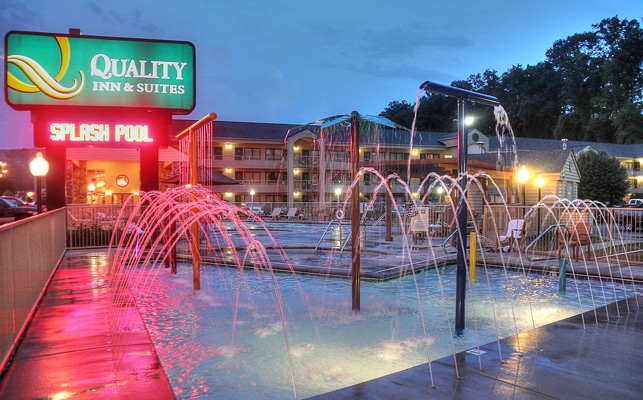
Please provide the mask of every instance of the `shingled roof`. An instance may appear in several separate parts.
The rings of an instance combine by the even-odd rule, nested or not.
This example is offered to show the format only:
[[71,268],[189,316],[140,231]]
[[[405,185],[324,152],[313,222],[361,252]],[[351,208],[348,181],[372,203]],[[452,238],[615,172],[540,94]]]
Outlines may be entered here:
[[[567,141],[567,149],[572,150],[577,153],[589,146],[595,150],[600,151],[602,150],[611,155],[618,158],[633,158],[640,157],[643,153],[643,144],[625,144],[607,143],[583,141]],[[516,137],[515,141],[517,149],[526,151],[541,150],[559,150],[563,148],[562,140],[550,139],[532,138]],[[491,149],[495,149],[499,148],[499,143],[497,137],[493,136],[489,138],[489,145]]]

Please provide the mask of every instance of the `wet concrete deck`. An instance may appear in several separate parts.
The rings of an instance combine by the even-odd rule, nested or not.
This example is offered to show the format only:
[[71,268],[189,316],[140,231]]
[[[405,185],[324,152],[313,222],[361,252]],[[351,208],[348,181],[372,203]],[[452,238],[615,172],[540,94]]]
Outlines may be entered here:
[[0,399],[14,400],[31,399],[174,399],[174,394],[137,309],[132,307],[115,311],[131,320],[131,330],[126,332],[113,332],[108,323],[109,309],[105,276],[107,272],[105,251],[72,251],[68,253],[54,274],[43,298],[9,367],[0,381]]
[[480,347],[480,356],[464,352],[432,362],[432,381],[428,365],[423,365],[370,381],[314,397],[318,400],[329,399],[443,399],[566,399],[641,399],[643,392],[643,380],[640,373],[643,368],[643,315],[633,300],[624,301],[585,314],[585,327],[581,315],[576,316],[502,340],[499,346],[496,342]]
[[[447,399],[639,399],[643,390],[643,379],[639,378],[643,365],[643,321],[639,308],[640,298],[626,301],[523,333],[480,348],[482,355],[462,353],[421,366],[319,396],[319,399],[409,399],[424,398]],[[56,272],[41,304],[10,366],[0,381],[0,399],[52,399],[56,398],[93,399],[156,399],[175,398],[137,309],[119,310],[135,319],[136,323],[130,332],[112,332],[108,324],[105,279],[106,252],[99,251],[69,251]],[[570,270],[615,277],[643,282],[643,267],[637,266],[623,269],[607,262],[570,262]],[[484,253],[485,263],[520,266],[530,269],[557,269],[557,260],[528,261],[522,254]],[[399,242],[373,243],[379,265],[400,266]],[[442,246],[434,246],[429,253],[428,243],[414,250],[417,262],[429,262],[437,256],[442,262],[450,262],[456,255],[440,250]],[[276,239],[287,248],[315,242],[317,238],[288,234]],[[338,263],[338,274],[345,274],[345,264]],[[293,265],[306,265],[301,260],[293,259]],[[361,263],[370,269],[367,257]]]

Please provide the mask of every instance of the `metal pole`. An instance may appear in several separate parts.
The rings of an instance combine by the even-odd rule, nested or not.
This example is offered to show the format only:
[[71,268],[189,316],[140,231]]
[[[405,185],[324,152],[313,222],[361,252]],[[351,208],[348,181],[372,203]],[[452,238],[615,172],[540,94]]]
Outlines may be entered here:
[[37,214],[41,214],[42,212],[42,177],[37,175],[36,180],[36,196]]
[[466,101],[462,99],[458,99],[458,136],[457,145],[458,155],[459,183],[461,190],[456,209],[457,221],[457,232],[458,230],[456,249],[457,249],[456,288],[455,330],[457,335],[461,335],[465,327],[465,309],[467,268],[466,261],[466,238],[467,216],[468,211],[466,202],[467,194],[466,188],[467,182],[467,158],[468,140],[465,128]]
[[352,259],[351,263],[352,279],[352,311],[360,311],[360,271],[361,267],[360,252],[360,228],[359,224],[360,220],[359,205],[359,171],[359,115],[355,110],[351,114],[351,138],[350,142],[351,160],[351,174],[356,183],[352,190],[351,215],[351,243]]
[[[188,134],[190,141],[189,157],[190,173],[189,182],[194,188],[198,183],[198,156],[197,129],[216,119],[217,117],[216,113],[212,112],[204,117],[176,135],[177,140]],[[194,290],[200,290],[200,265],[199,234],[199,229],[198,222],[194,221],[191,226],[191,232],[192,236],[191,247],[193,259],[193,286]],[[175,247],[170,251],[175,252]],[[193,212],[197,213],[196,208]]]
[[[538,232],[537,237],[540,236],[541,230],[541,213],[540,208],[538,205],[537,214],[537,220]],[[538,202],[542,201],[541,200],[541,188],[539,185],[538,190]]]
[[[393,241],[392,234],[392,200],[387,191],[386,195],[385,210],[386,217],[385,234],[385,241],[389,242]],[[392,189],[393,183],[390,179],[387,184],[388,187]]]
[[419,88],[423,90],[437,93],[456,98],[458,99],[458,119],[459,123],[458,130],[458,163],[460,178],[459,183],[462,189],[456,212],[456,220],[458,232],[457,239],[459,243],[457,243],[456,296],[456,305],[455,328],[457,335],[461,335],[464,329],[466,286],[466,265],[465,248],[467,217],[466,195],[467,171],[467,153],[468,147],[464,121],[466,110],[465,104],[467,100],[480,104],[494,107],[500,105],[499,101],[495,97],[470,91],[464,89],[443,85],[428,81],[426,81]]
[[524,182],[522,185],[522,213],[523,219],[524,219],[526,212],[525,207],[526,209],[526,185]]

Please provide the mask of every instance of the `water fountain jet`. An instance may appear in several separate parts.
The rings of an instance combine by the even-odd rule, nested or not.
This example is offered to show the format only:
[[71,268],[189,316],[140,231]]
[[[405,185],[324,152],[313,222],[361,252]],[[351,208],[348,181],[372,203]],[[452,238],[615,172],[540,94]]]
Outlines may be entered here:
[[[467,165],[468,141],[465,129],[466,107],[466,102],[470,101],[489,106],[496,107],[500,104],[497,98],[467,90],[426,81],[419,88],[424,91],[437,93],[456,98],[458,103],[458,132],[457,137],[458,171],[460,179],[460,187],[467,188]],[[466,202],[467,192],[466,190],[461,193],[456,210],[457,242],[457,268],[455,325],[456,335],[461,335],[465,327],[465,308],[467,268],[466,263],[466,242],[467,208]]]

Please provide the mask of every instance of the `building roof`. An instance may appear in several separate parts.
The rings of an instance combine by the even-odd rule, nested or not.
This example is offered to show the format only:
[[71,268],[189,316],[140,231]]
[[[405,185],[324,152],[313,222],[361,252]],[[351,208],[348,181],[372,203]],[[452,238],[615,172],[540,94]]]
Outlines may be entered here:
[[[643,155],[643,144],[625,144],[607,143],[583,141],[567,141],[567,149],[572,150],[577,153],[589,146],[595,150],[600,151],[602,150],[611,155],[618,158],[636,158]],[[515,137],[516,147],[520,150],[530,151],[537,150],[555,150],[563,148],[562,140],[550,139]],[[489,137],[490,149],[496,149],[500,147],[496,136]]]
[[[214,137],[233,140],[235,139],[242,140],[262,140],[283,141],[288,133],[295,134],[306,129],[314,130],[319,128],[318,127],[307,125],[287,124],[252,122],[238,122],[214,120]],[[440,141],[446,138],[454,137],[454,133],[434,132],[416,132],[413,140],[415,146],[444,148]],[[380,141],[377,143],[392,145],[409,145],[411,137],[411,131],[401,129],[396,130],[387,128],[381,130]],[[196,121],[184,119],[174,119],[170,131],[170,136],[173,138]],[[364,143],[368,143],[367,133],[363,133]],[[343,140],[340,136],[338,140]]]

